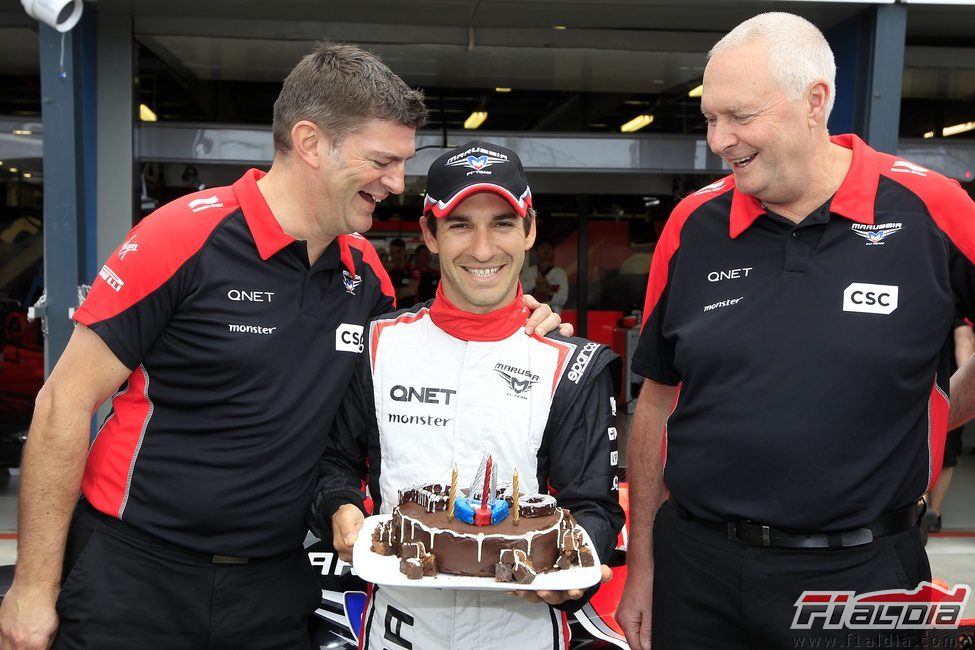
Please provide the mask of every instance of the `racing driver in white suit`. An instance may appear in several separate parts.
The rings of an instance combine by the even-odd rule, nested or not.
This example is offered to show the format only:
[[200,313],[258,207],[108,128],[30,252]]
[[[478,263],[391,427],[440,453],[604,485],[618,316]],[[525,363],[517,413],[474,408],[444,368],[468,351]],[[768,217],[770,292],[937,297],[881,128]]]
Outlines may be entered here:
[[[500,469],[518,469],[522,494],[550,492],[561,506],[569,508],[588,533],[600,558],[609,557],[625,518],[618,502],[614,387],[618,373],[618,357],[605,346],[575,337],[525,335],[519,271],[536,235],[530,191],[520,159],[511,150],[484,142],[471,142],[440,156],[430,167],[421,229],[428,248],[439,255],[442,278],[435,300],[373,319],[364,333],[361,358],[336,420],[320,471],[318,492],[310,519],[312,530],[331,540],[342,558],[348,559],[363,522],[363,480],[367,480],[377,513],[388,513],[397,505],[398,491],[418,484],[449,481],[450,467],[458,466],[460,487],[470,485],[482,457],[489,452]],[[597,587],[559,591],[490,591],[374,586],[364,614],[361,649],[567,649],[569,632],[565,614],[582,606]]]

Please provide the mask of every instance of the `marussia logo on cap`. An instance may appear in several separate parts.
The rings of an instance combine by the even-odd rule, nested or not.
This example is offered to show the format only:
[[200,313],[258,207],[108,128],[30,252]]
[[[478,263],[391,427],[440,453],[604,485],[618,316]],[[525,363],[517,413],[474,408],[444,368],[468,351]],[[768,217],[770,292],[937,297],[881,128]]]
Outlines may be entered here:
[[478,147],[474,147],[462,153],[449,158],[446,162],[446,166],[461,167],[466,167],[478,172],[489,166],[508,162],[508,157],[501,153],[488,150]]

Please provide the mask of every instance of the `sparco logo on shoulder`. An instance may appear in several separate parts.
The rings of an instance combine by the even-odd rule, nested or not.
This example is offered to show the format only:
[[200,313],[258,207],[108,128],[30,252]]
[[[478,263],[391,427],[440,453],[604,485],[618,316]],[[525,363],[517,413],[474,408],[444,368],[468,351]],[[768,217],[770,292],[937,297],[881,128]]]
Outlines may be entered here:
[[599,344],[590,342],[584,346],[576,358],[568,374],[570,380],[577,384],[579,383],[586,369],[590,362],[595,351],[599,346]]

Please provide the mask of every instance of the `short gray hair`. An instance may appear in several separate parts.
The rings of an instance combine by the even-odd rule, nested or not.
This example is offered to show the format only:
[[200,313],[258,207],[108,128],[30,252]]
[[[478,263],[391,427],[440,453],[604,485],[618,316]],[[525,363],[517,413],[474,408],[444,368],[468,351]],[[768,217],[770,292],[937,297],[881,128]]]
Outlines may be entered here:
[[741,23],[715,44],[708,54],[709,59],[719,53],[760,40],[768,43],[769,70],[772,78],[793,102],[800,100],[813,82],[820,80],[827,80],[830,91],[825,111],[827,120],[835,102],[835,85],[836,67],[833,52],[821,31],[809,21],[799,16],[783,12],[770,12],[760,14]]

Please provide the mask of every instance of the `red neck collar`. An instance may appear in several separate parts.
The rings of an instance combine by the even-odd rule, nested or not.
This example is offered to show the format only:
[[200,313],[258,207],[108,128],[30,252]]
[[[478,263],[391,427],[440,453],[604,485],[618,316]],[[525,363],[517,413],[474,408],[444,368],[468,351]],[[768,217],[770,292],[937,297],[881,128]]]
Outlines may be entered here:
[[525,325],[530,312],[522,300],[522,289],[519,283],[516,297],[511,303],[494,311],[483,314],[477,314],[461,310],[450,302],[443,293],[442,282],[438,287],[435,299],[430,309],[430,316],[435,325],[452,336],[461,340],[482,342],[499,341],[507,338]]

